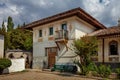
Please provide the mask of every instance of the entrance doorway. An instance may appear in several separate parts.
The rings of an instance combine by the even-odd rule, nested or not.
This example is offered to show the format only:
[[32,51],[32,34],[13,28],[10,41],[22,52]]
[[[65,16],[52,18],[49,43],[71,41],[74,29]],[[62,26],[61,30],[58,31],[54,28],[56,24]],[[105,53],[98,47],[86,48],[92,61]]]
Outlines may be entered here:
[[56,61],[57,49],[57,47],[48,47],[50,48],[46,48],[46,50],[48,58],[48,68],[49,68],[53,67]]

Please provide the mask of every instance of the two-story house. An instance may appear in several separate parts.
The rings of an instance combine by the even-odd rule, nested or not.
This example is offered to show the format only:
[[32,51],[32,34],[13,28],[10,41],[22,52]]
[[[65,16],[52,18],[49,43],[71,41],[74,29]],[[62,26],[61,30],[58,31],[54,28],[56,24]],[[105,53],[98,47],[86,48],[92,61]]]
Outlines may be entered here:
[[99,22],[83,10],[80,8],[76,8],[74,9],[57,14],[40,20],[30,23],[25,26],[25,29],[29,29],[33,31],[33,68],[42,68],[44,67],[49,68],[53,66],[55,64],[72,64],[75,59],[77,59],[77,57],[73,50],[72,49],[72,44],[73,40],[77,39],[83,36],[84,35],[91,33],[97,30],[104,29],[106,29],[106,27]]

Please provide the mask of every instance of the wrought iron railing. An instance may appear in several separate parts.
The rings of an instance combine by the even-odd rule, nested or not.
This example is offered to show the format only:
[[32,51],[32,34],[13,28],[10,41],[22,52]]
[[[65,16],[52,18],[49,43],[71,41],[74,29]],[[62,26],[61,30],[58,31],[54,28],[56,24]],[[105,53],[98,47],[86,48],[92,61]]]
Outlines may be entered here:
[[68,39],[68,31],[66,30],[58,30],[57,32],[56,30],[55,40],[64,39]]

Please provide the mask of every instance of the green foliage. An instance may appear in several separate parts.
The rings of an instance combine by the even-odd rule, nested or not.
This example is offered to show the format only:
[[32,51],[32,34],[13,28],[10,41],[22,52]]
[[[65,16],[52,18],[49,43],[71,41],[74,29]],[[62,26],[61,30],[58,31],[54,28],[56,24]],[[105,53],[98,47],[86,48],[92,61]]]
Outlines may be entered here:
[[18,24],[17,28],[20,29],[22,27]]
[[108,76],[112,73],[111,72],[110,66],[103,65],[101,64],[96,70],[96,71],[100,77],[110,77]]
[[7,46],[9,46],[6,48],[11,49],[18,49],[27,50],[31,50],[32,48],[32,33],[31,32],[26,30],[20,29],[16,28],[18,29],[15,29],[11,31],[7,32],[7,44],[8,42]]
[[[5,51],[7,49],[17,49],[28,50],[32,50],[32,33],[30,31],[21,29],[21,25],[20,27],[19,23],[16,29],[14,29],[14,24],[12,19],[13,18],[9,16],[8,19],[7,25],[8,23],[7,27],[7,31],[6,33],[6,28],[4,24],[4,22],[3,20],[2,27],[0,29],[0,34],[3,34],[4,36],[4,47]],[[24,21],[23,26],[25,26],[25,22]]]
[[11,66],[11,64],[12,64],[10,60],[8,59],[2,58],[4,59],[0,59],[0,70],[2,70],[6,68]]
[[91,62],[88,66],[88,69],[91,71],[96,71],[97,69],[97,67],[95,63]]
[[78,65],[79,69],[80,68],[82,72],[79,74],[83,75],[87,75],[89,72],[89,70],[87,66],[80,65],[82,64],[78,61],[74,61],[75,64]]
[[120,79],[120,68],[117,68],[116,71],[117,74],[119,79]]
[[9,16],[8,19],[7,25],[8,23],[7,28],[7,32],[12,31],[14,28],[14,24],[12,19],[13,18]]
[[1,34],[5,35],[6,33],[6,29],[4,23],[4,22],[3,20],[2,27],[0,29],[0,34]]
[[98,42],[96,37],[87,36],[83,36],[85,37],[81,37],[80,39],[75,40],[73,44],[74,48],[74,52],[80,57],[80,63],[77,62],[77,63],[81,70],[82,74],[86,75],[89,71],[88,65],[90,65],[92,61],[90,60],[92,59],[90,59],[92,55],[96,54],[96,53],[98,49]]

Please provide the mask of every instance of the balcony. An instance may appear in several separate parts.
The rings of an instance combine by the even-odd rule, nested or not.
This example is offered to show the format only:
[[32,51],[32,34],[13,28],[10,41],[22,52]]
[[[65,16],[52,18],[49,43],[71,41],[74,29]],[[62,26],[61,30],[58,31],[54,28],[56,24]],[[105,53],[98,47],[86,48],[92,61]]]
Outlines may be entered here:
[[55,39],[56,41],[59,40],[57,41],[62,40],[68,40],[68,31],[66,30],[59,30],[57,31],[56,32]]
[[66,30],[58,30],[57,32],[56,30],[55,40],[55,44],[56,42],[57,46],[59,49],[60,50],[59,42],[60,43],[64,43],[64,46],[65,44],[67,51],[68,49],[67,43],[68,41],[68,31]]

